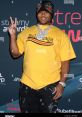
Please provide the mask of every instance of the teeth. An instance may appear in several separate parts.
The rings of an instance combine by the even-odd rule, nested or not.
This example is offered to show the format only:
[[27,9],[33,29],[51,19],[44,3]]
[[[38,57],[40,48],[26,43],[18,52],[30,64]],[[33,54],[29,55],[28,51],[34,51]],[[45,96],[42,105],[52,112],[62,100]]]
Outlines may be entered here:
[[42,20],[45,20],[47,18],[42,18]]

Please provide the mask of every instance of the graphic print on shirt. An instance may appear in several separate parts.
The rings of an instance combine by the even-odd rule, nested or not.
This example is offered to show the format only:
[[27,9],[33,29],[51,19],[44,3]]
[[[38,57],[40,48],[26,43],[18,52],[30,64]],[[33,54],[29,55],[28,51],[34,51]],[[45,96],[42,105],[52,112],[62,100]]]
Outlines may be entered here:
[[55,43],[53,43],[53,38],[47,37],[42,38],[44,39],[38,40],[36,36],[37,35],[33,35],[29,34],[27,41],[31,41],[37,44],[45,46],[51,46]]

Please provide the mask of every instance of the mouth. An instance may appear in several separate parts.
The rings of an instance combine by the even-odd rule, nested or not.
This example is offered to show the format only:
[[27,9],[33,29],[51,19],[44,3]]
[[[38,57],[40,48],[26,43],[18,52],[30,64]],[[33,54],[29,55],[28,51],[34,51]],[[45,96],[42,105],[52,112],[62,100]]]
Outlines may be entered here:
[[42,17],[41,20],[46,21],[46,18],[44,17]]

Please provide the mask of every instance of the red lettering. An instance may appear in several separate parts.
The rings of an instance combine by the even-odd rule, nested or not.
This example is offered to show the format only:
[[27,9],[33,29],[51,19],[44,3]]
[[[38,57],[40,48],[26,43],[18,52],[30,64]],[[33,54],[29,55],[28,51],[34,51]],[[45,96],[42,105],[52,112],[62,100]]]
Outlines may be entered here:
[[58,10],[57,11],[55,14],[56,17],[57,15],[56,20],[57,24],[61,25],[65,24],[63,22],[59,22],[60,16],[64,14]]
[[[75,35],[75,31],[73,30],[69,30],[67,34],[69,38],[69,39],[73,39],[71,40],[76,43],[77,42],[79,42],[79,38],[81,37],[81,30],[77,30],[76,34],[76,38]],[[66,30],[62,30],[62,31],[66,33]]]
[[[78,21],[81,21],[81,14],[77,12],[76,12],[72,14],[71,17],[71,23],[75,25],[79,25],[81,23]],[[76,16],[78,17],[75,17]],[[75,21],[76,21],[76,22],[75,23]]]

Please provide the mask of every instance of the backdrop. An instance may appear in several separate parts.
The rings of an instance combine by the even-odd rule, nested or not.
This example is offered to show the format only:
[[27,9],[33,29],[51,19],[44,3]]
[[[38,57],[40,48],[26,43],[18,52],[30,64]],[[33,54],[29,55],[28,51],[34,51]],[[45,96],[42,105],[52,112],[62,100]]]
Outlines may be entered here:
[[[36,24],[36,16],[35,18],[36,10],[36,4],[40,1],[38,0],[0,0],[0,113],[11,112],[20,112],[19,105],[18,95],[19,85],[19,79],[21,78],[22,70],[22,63],[23,57],[20,58],[15,60],[11,58],[9,51],[9,39],[7,31],[7,27],[9,26],[9,18],[11,15],[14,19],[16,17],[18,22],[17,29],[17,33],[19,33],[28,26],[30,26]],[[54,25],[55,25],[60,28],[67,33],[72,43],[77,56],[77,58],[76,59],[71,61],[70,72],[67,79],[67,87],[66,87],[62,98],[59,103],[58,107],[58,111],[61,112],[74,112],[72,113],[79,112],[77,113],[82,112],[82,100],[81,102],[82,94],[82,0],[52,0],[55,6],[54,17]]]

